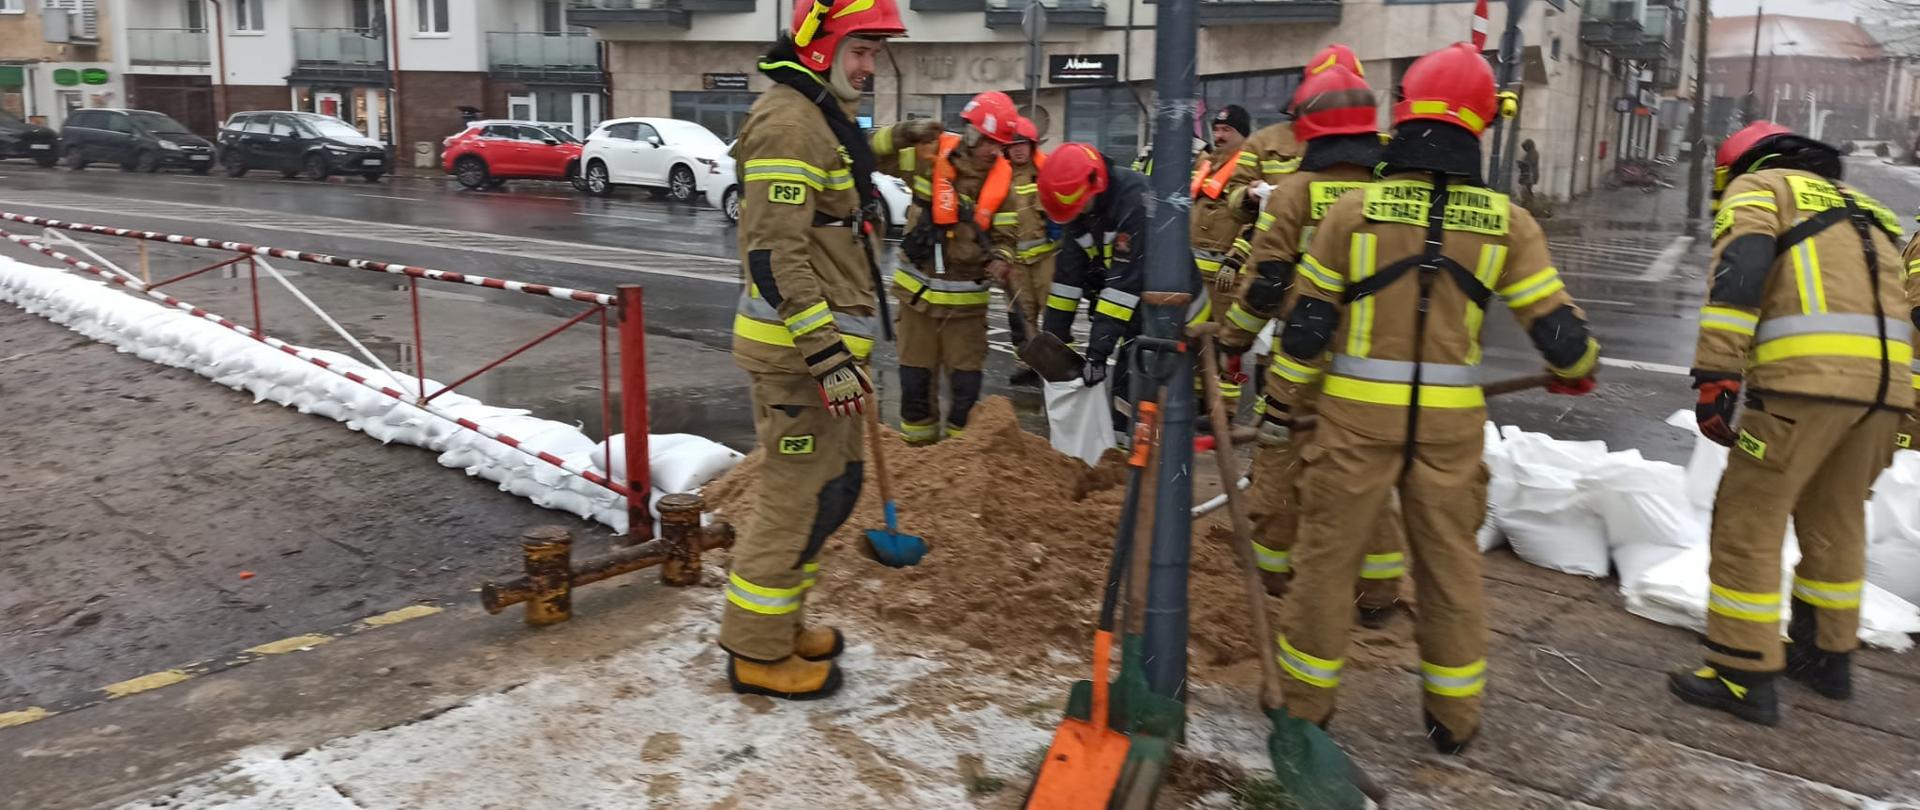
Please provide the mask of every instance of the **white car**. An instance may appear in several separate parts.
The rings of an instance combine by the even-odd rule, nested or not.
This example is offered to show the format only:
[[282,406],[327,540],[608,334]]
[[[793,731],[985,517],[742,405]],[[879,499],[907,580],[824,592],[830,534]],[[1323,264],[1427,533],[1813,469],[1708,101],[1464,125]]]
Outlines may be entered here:
[[[712,176],[704,186],[708,203],[723,212],[730,222],[739,222],[740,185],[735,170],[735,161],[728,155],[711,169]],[[874,186],[880,197],[883,219],[893,228],[905,228],[907,212],[912,202],[911,192],[905,182],[891,175],[875,171],[872,176]]]
[[727,144],[703,126],[692,122],[659,118],[621,118],[602,122],[586,139],[582,154],[587,192],[600,196],[610,196],[617,186],[641,186],[680,202],[692,202],[714,178],[714,168],[727,157]]

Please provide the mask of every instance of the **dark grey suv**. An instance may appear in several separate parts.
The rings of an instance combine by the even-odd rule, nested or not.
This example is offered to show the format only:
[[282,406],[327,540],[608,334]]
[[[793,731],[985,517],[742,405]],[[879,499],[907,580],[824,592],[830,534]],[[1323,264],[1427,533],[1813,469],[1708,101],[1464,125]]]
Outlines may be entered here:
[[377,181],[388,171],[389,159],[386,147],[379,141],[368,137],[340,119],[315,113],[274,111],[237,113],[230,117],[219,134],[220,162],[228,176],[238,177],[253,169],[277,170],[289,179],[298,176],[321,181],[334,174],[358,174],[370,182]]
[[55,165],[59,156],[59,135],[53,129],[25,121],[4,110],[0,110],[0,159],[17,158],[32,160],[45,169]]
[[150,111],[114,109],[83,109],[70,112],[62,129],[63,156],[68,168],[81,169],[91,162],[113,163],[128,171],[155,172],[162,168],[184,168],[199,174],[206,174],[213,165],[213,146],[207,140],[191,133],[185,126],[164,114]]

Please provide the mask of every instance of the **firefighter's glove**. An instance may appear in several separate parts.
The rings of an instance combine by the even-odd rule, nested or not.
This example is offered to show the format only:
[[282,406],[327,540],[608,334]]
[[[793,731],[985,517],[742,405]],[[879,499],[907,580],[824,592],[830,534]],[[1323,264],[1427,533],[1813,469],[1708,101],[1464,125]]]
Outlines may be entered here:
[[863,412],[866,398],[872,394],[873,388],[869,376],[852,360],[850,359],[829,369],[817,378],[819,383],[823,402],[831,415],[849,417]]
[[1107,379],[1108,367],[1106,358],[1099,358],[1089,357],[1083,369],[1082,379],[1087,388],[1097,387]]
[[933,141],[945,131],[940,121],[932,118],[916,118],[898,124],[895,128],[895,137],[900,145],[916,145]]
[[1596,388],[1596,382],[1593,376],[1586,376],[1581,378],[1571,379],[1557,378],[1547,384],[1546,389],[1549,393],[1561,395],[1580,396],[1591,393]]
[[1282,421],[1269,418],[1263,418],[1257,430],[1256,439],[1257,446],[1272,448],[1283,446],[1289,442],[1292,430],[1290,419]]
[[1249,184],[1244,199],[1244,207],[1256,211],[1263,209],[1272,191],[1272,185],[1263,180],[1255,180]]
[[1698,392],[1696,408],[1696,420],[1701,433],[1709,439],[1721,445],[1731,447],[1737,439],[1733,427],[1742,383],[1739,378],[1716,379],[1696,378],[1695,387]]
[[1278,261],[1262,261],[1256,267],[1256,275],[1248,288],[1245,299],[1249,309],[1256,313],[1270,314],[1276,312],[1282,303],[1291,282],[1291,263]]

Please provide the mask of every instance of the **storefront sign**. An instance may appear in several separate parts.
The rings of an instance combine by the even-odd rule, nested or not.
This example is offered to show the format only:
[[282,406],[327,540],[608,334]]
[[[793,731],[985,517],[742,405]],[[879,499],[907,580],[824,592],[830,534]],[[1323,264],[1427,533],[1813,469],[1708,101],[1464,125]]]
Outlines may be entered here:
[[1116,81],[1119,77],[1118,66],[1119,58],[1117,54],[1076,54],[1072,55],[1052,55],[1048,57],[1048,81],[1055,83],[1087,83]]
[[80,82],[80,73],[76,70],[63,68],[54,70],[52,74],[53,81],[56,85],[65,87],[78,85]]
[[1615,98],[1614,105],[1614,112],[1619,113],[1627,113],[1632,111],[1636,104],[1636,100],[1630,96],[1623,96]]
[[748,76],[742,73],[707,73],[702,75],[703,89],[711,91],[745,91],[749,89]]
[[108,81],[109,75],[107,70],[99,68],[88,68],[80,71],[80,79],[83,84],[90,85],[105,85]]

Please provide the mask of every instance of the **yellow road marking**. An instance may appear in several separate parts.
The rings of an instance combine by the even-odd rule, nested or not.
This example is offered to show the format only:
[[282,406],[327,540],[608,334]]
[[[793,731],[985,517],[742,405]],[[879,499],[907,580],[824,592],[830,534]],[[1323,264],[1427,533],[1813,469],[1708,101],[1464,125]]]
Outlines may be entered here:
[[431,605],[413,605],[408,607],[369,617],[362,620],[363,624],[374,627],[389,626],[407,621],[432,615],[442,612],[443,608]]
[[324,634],[307,634],[292,637],[248,648],[245,652],[263,655],[277,655],[306,649],[332,641],[332,637]]
[[114,698],[124,697],[167,686],[190,679],[193,676],[180,669],[171,669],[142,676],[102,687],[101,690]]
[[0,728],[22,725],[34,722],[54,715],[55,713],[36,706],[21,710],[4,712],[0,712]]

